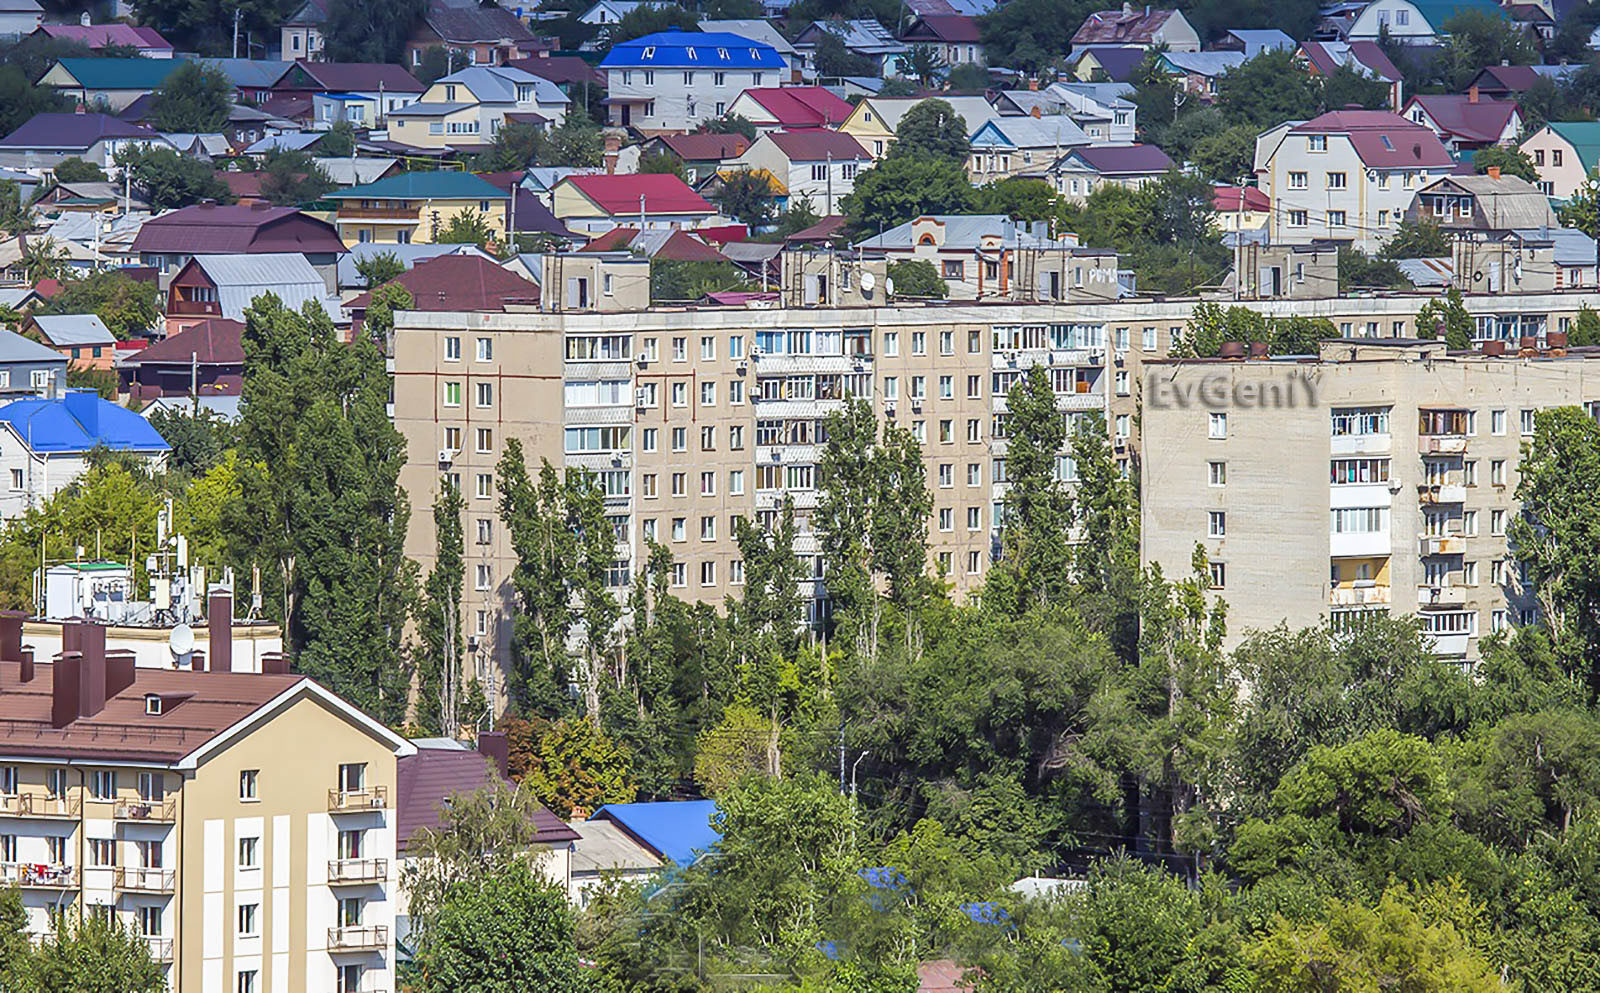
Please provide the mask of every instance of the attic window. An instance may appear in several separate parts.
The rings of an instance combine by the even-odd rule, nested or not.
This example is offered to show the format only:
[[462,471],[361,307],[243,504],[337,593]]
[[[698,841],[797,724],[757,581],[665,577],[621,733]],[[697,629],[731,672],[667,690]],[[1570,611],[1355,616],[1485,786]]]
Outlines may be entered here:
[[757,50],[752,47],[749,51],[749,55],[752,60],[755,61],[759,60],[759,55]]
[[717,52],[719,59],[726,61],[730,58],[726,48],[718,48]]
[[151,693],[145,695],[144,699],[145,707],[145,714],[151,716],[160,716],[163,712],[163,701],[161,696],[157,694]]
[[685,48],[686,58],[691,61],[697,61],[697,50],[692,47]]
[[642,57],[645,59],[653,59],[655,55],[655,47],[651,46],[644,48]]
[[1389,151],[1394,151],[1394,147],[1391,142],[1389,136],[1384,135],[1380,138],[1385,149]]

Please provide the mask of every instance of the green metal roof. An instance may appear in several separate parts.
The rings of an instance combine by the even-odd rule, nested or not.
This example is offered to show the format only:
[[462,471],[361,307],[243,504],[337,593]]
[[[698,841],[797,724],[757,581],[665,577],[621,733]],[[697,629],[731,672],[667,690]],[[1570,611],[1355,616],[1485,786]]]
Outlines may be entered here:
[[439,199],[444,200],[503,200],[509,198],[509,194],[474,174],[456,171],[434,171],[401,173],[369,184],[348,188],[329,194],[330,198],[413,200]]
[[1459,13],[1471,10],[1479,11],[1503,18],[1506,16],[1504,10],[1492,0],[1409,0],[1436,32],[1445,32],[1444,23]]
[[1600,163],[1600,120],[1590,122],[1550,122],[1548,125],[1551,130],[1572,146],[1586,172],[1595,169]]
[[168,76],[187,63],[180,59],[107,58],[64,58],[57,63],[83,88],[94,90],[153,90],[161,86]]

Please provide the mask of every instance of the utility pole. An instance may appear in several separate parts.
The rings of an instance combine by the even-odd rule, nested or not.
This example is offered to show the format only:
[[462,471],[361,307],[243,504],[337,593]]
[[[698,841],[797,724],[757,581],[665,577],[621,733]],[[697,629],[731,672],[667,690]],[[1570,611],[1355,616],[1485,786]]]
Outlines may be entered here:
[[232,58],[238,59],[238,54],[239,32],[242,12],[240,7],[236,5],[233,14]]
[[1244,277],[1243,264],[1244,253],[1243,248],[1243,233],[1242,224],[1247,177],[1241,176],[1239,180],[1238,197],[1236,205],[1235,250],[1235,280],[1234,297],[1236,301],[1242,299],[1242,286]]

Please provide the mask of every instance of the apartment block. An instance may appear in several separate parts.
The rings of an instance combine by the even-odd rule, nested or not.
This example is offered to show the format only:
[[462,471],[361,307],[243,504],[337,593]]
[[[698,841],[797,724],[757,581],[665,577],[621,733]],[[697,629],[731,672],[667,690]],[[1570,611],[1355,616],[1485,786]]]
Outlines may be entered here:
[[1196,544],[1207,551],[1212,591],[1227,603],[1230,648],[1253,629],[1326,623],[1347,630],[1377,612],[1418,615],[1441,656],[1471,660],[1482,637],[1536,619],[1537,605],[1507,545],[1506,528],[1517,511],[1518,462],[1540,408],[1575,404],[1600,413],[1600,355],[1586,349],[1567,353],[1562,333],[1525,339],[1508,351],[1497,342],[1480,351],[1448,353],[1439,341],[1327,341],[1316,358],[1276,360],[1159,360],[1148,365],[1142,414],[1142,535],[1146,559],[1160,564],[1169,576],[1186,574]]
[[21,887],[31,935],[45,935],[56,910],[115,916],[145,939],[175,992],[258,993],[310,990],[380,993],[395,990],[393,927],[397,885],[395,802],[397,760],[416,748],[274,657],[260,673],[136,668],[133,652],[105,651],[105,627],[78,619],[62,625],[62,652],[46,663],[24,644],[21,615],[0,615],[0,884]]

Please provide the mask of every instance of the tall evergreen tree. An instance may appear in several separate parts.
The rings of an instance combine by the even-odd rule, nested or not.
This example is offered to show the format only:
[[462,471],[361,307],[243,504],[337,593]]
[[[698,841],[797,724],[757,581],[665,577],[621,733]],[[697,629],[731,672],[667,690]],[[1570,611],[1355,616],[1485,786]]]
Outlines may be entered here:
[[1081,421],[1070,445],[1079,480],[1072,494],[1071,515],[1076,541],[1073,550],[1073,570],[1079,614],[1107,637],[1120,658],[1131,661],[1137,655],[1139,591],[1142,580],[1139,552],[1139,523],[1136,491],[1131,481],[1123,475],[1112,455],[1103,418],[1097,413]]
[[1073,554],[1070,546],[1071,502],[1058,476],[1058,459],[1066,441],[1065,421],[1057,406],[1052,384],[1043,366],[1032,366],[1010,389],[1007,400],[1005,472],[1007,489],[1003,503],[1002,530],[1002,557],[986,585],[985,598],[1000,609],[1018,616],[1038,605],[1065,603],[1069,594]]
[[463,700],[461,663],[462,659],[460,598],[465,574],[462,517],[465,504],[457,487],[443,478],[433,508],[436,543],[436,560],[425,582],[418,606],[417,626],[421,642],[417,670],[416,718],[425,730],[454,736],[459,728]]

